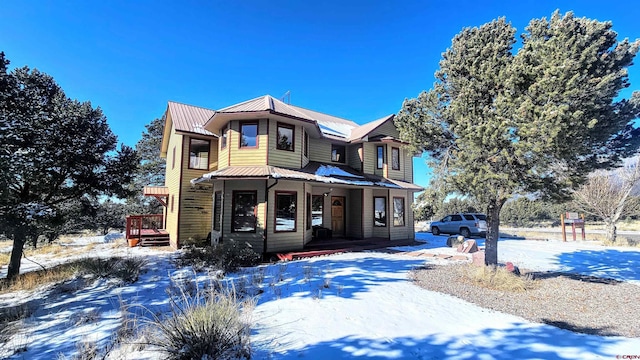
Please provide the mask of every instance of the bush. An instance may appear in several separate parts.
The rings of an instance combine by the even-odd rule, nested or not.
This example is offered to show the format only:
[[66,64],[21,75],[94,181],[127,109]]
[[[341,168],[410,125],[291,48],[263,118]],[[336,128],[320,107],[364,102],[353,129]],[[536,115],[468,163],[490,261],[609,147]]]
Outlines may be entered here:
[[167,354],[167,359],[250,359],[250,314],[255,305],[255,299],[240,301],[233,290],[218,290],[210,289],[198,292],[194,297],[184,292],[178,299],[172,299],[169,315],[162,317],[153,315],[153,319],[149,321],[150,328],[156,329],[148,342]]
[[145,259],[133,257],[121,258],[113,257],[111,258],[89,258],[85,259],[81,262],[81,266],[84,271],[85,272],[100,278],[117,278],[127,283],[133,283],[137,280],[142,269],[147,263]]
[[235,271],[242,267],[254,266],[260,263],[261,255],[254,251],[248,243],[242,243],[230,240],[216,246],[194,247],[187,248],[179,261],[179,265],[183,266],[186,265],[192,266],[197,270],[207,267],[212,267],[222,270],[226,273]]

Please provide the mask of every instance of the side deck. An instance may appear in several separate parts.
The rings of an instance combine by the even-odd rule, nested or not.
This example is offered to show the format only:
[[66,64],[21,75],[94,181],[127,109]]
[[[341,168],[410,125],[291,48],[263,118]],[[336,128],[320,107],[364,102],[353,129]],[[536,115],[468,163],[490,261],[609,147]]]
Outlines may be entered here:
[[164,228],[164,218],[163,214],[149,214],[145,215],[130,215],[126,217],[126,239],[137,243],[143,246],[165,246],[169,245],[169,233]]

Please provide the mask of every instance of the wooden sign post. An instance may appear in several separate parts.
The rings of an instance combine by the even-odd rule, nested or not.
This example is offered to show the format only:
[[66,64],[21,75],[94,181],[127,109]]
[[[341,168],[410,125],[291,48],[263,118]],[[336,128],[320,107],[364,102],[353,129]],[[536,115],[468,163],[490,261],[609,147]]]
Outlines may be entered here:
[[580,214],[573,212],[566,212],[565,214],[561,214],[562,236],[564,242],[566,242],[566,226],[570,224],[572,229],[572,233],[573,241],[576,241],[576,228],[581,229],[582,240],[585,241],[585,229],[584,224],[585,226],[584,214]]

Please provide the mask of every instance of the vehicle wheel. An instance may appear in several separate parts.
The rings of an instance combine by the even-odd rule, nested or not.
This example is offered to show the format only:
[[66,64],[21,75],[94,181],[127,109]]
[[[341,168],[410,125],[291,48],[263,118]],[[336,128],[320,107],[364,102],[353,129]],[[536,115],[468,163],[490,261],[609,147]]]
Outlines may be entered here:
[[434,226],[434,227],[431,228],[431,231],[433,235],[440,235],[440,231],[439,228]]
[[465,228],[461,228],[463,229],[460,229],[460,233],[463,237],[468,238],[472,237],[470,232],[469,229]]

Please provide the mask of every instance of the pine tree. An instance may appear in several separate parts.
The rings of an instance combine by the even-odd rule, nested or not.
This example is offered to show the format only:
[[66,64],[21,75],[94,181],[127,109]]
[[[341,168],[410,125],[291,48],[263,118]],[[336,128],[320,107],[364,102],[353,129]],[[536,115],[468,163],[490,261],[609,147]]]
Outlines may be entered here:
[[155,214],[162,213],[163,209],[161,203],[155,199],[143,196],[143,187],[147,185],[157,185],[162,186],[165,182],[166,159],[160,157],[160,151],[162,140],[165,121],[164,117],[154,119],[151,123],[147,124],[141,138],[136,145],[136,151],[140,159],[140,163],[134,175],[132,185],[132,191],[134,195],[127,199],[127,213],[132,214]]
[[410,142],[415,150],[425,151],[431,156],[436,172],[436,181],[442,181],[459,193],[471,196],[486,206],[488,226],[485,263],[497,265],[497,246],[500,211],[506,200],[517,194],[535,193],[540,196],[561,197],[569,194],[567,190],[584,182],[586,174],[596,168],[609,168],[637,150],[640,140],[632,123],[637,114],[637,107],[627,99],[618,100],[620,90],[629,86],[627,71],[640,45],[640,41],[617,41],[611,23],[575,17],[571,12],[563,16],[556,11],[550,18],[532,19],[522,37],[522,47],[514,54],[516,30],[502,18],[475,28],[466,28],[453,38],[451,47],[444,52],[433,89],[405,101],[395,121],[404,139]]
[[0,153],[9,157],[10,161],[2,161],[2,174],[0,186],[3,190],[0,200],[0,221],[7,236],[14,240],[7,277],[12,278],[19,274],[23,248],[28,238],[33,239],[41,230],[41,223],[55,216],[64,204],[73,199],[79,199],[84,196],[93,197],[102,194],[110,196],[126,196],[129,192],[128,185],[131,180],[131,174],[137,165],[137,157],[132,148],[122,145],[118,150],[116,137],[110,129],[100,108],[95,108],[88,102],[81,102],[68,98],[51,76],[24,66],[8,73],[3,54],[0,59],[0,77],[7,87],[2,89],[3,96],[0,100],[1,138]]

